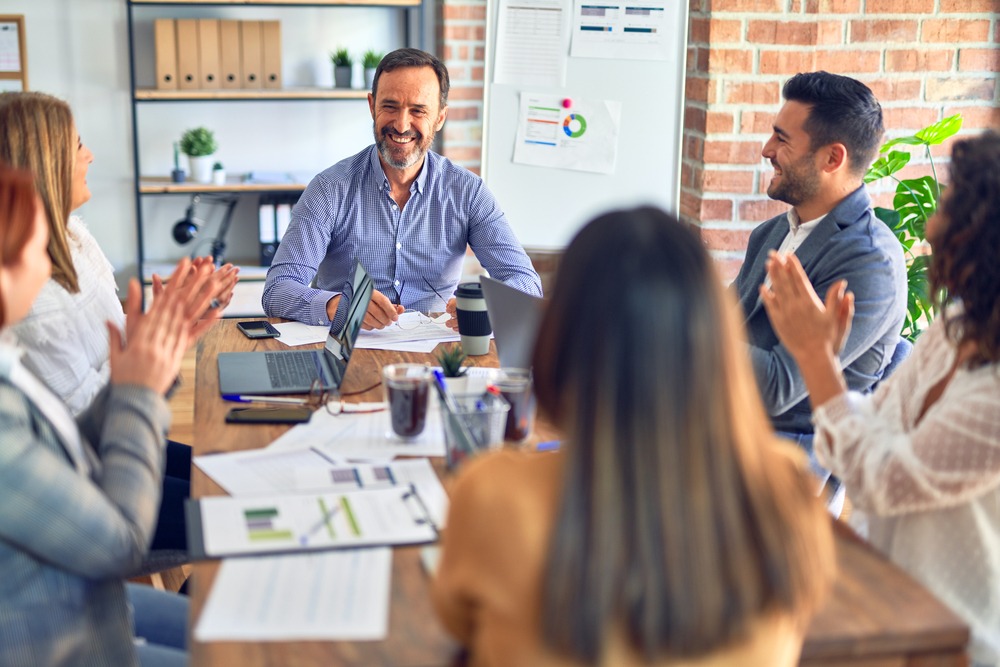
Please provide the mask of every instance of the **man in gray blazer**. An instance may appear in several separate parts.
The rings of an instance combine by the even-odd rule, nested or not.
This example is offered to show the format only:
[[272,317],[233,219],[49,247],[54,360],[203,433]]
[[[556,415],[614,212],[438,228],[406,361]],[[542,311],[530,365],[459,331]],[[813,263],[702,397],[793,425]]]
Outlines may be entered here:
[[[875,157],[884,133],[881,108],[871,91],[855,79],[822,72],[796,74],[783,87],[784,104],[775,118],[772,135],[762,149],[762,155],[775,169],[767,190],[769,197],[790,204],[792,209],[759,225],[750,236],[745,262],[733,284],[746,318],[750,356],[762,397],[777,432],[798,442],[811,456],[813,429],[807,390],[795,361],[776,336],[759,298],[759,288],[766,281],[765,263],[770,252],[795,252],[818,294],[823,295],[835,281],[846,278],[848,289],[854,292],[856,308],[852,328],[841,355],[846,380],[851,390],[868,391],[881,378],[898,342],[907,302],[906,271],[901,246],[889,228],[875,217],[862,178]],[[829,475],[813,462],[822,480]]]

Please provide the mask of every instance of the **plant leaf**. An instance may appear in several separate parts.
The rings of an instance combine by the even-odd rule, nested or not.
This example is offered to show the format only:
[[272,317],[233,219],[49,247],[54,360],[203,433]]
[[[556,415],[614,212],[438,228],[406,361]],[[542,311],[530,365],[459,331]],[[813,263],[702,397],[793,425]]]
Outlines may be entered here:
[[914,221],[919,220],[923,224],[936,211],[937,201],[937,185],[935,179],[929,175],[920,178],[903,180],[899,182],[893,202],[893,206],[900,215],[903,223],[913,235],[923,240],[922,224],[919,229],[920,233],[914,228]]
[[864,182],[867,183],[889,176],[899,171],[909,163],[911,157],[909,153],[901,151],[892,151],[886,156],[881,157],[873,163],[864,176]]
[[957,133],[962,128],[962,118],[960,114],[956,114],[943,119],[917,132],[915,136],[928,145],[936,145],[941,143],[946,139]]
[[876,217],[888,226],[891,230],[895,231],[900,228],[900,222],[901,218],[899,213],[894,209],[880,207],[876,207],[873,209]]
[[887,151],[891,148],[897,145],[908,145],[921,146],[926,145],[925,141],[915,135],[908,135],[910,136],[901,137],[893,139],[885,143],[880,150],[881,154]]

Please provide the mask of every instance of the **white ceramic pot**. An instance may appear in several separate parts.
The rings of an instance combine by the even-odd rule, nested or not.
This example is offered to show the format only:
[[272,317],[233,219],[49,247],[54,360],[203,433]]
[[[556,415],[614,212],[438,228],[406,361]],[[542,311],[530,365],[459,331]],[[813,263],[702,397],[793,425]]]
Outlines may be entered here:
[[189,160],[191,181],[207,184],[212,182],[212,176],[214,159],[210,156],[188,156]]
[[370,91],[373,85],[376,71],[376,68],[365,68],[364,73],[365,87]]
[[212,182],[214,185],[221,186],[225,185],[226,181],[226,173],[224,169],[213,169],[212,174]]

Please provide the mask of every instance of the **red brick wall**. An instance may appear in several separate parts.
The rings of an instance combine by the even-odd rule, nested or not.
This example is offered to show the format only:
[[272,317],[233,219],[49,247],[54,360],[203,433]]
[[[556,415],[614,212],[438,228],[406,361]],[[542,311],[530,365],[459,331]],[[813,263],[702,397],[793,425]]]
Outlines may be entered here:
[[[946,116],[962,112],[966,133],[987,127],[1000,127],[998,72],[1000,68],[1000,25],[997,0],[691,0],[682,179],[681,215],[702,228],[703,238],[718,260],[726,278],[732,279],[742,262],[748,235],[756,224],[788,207],[768,199],[764,193],[771,170],[758,155],[780,103],[780,86],[796,72],[822,69],[855,77],[871,87],[882,104],[889,136],[908,134]],[[948,146],[935,148],[935,155],[947,155]]]
[[[966,133],[987,127],[1000,127],[1000,0],[691,0],[680,206],[682,216],[700,227],[726,278],[732,278],[742,262],[749,231],[759,222],[788,208],[764,195],[770,169],[758,155],[780,103],[780,86],[796,72],[822,69],[855,77],[871,87],[882,104],[890,137],[907,134],[950,114],[963,113]],[[443,154],[478,173],[481,153],[486,0],[440,0],[438,45],[452,76],[449,119],[444,131]],[[947,155],[947,145],[934,150],[936,155]]]
[[441,0],[439,4],[438,53],[448,68],[451,79],[451,90],[449,96],[449,116],[443,130],[442,145],[444,156],[476,173],[480,172],[481,154],[485,52],[486,0]]

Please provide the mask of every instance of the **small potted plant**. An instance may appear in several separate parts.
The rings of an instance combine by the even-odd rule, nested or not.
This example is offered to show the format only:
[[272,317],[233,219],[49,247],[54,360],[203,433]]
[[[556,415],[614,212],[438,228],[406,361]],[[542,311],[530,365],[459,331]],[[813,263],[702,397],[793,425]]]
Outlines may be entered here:
[[171,173],[171,178],[174,183],[184,183],[187,174],[180,168],[180,157],[179,159],[180,151],[179,142],[173,142],[174,156],[174,168]]
[[353,60],[347,48],[342,47],[331,53],[331,59],[334,69],[335,88],[350,88],[351,84],[353,68]]
[[180,150],[188,156],[191,176],[194,181],[201,183],[212,183],[212,169],[213,161],[211,157],[217,150],[218,146],[213,132],[203,127],[186,130],[180,141]]
[[459,343],[454,343],[450,346],[442,346],[436,357],[442,369],[446,384],[451,393],[464,393],[467,389],[467,380],[465,363],[467,356]]
[[212,184],[220,186],[225,185],[226,179],[226,174],[224,166],[221,162],[216,161],[213,165],[212,174]]
[[376,69],[383,56],[383,54],[372,49],[368,49],[362,56],[362,63],[364,70],[365,87],[370,90],[373,86]]

